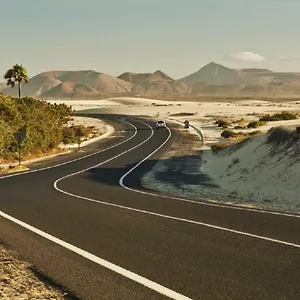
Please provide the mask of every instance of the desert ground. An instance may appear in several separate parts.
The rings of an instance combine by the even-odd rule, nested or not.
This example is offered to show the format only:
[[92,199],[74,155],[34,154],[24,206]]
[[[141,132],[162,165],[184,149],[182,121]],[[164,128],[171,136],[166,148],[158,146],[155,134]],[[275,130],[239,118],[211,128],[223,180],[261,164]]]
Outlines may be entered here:
[[295,158],[298,142],[295,142],[292,148],[289,144],[269,142],[271,128],[281,127],[290,132],[290,137],[297,126],[300,126],[300,119],[283,121],[273,121],[257,128],[235,129],[228,129],[238,132],[248,133],[259,130],[261,135],[250,138],[248,142],[234,150],[227,150],[217,154],[211,151],[211,146],[217,143],[221,143],[225,141],[221,134],[224,130],[215,124],[216,120],[222,119],[234,124],[247,123],[258,120],[261,115],[278,113],[286,111],[298,114],[300,110],[300,101],[279,102],[254,100],[223,102],[174,102],[140,98],[131,98],[125,97],[102,100],[72,100],[68,101],[62,100],[50,101],[58,103],[65,102],[73,107],[74,111],[84,111],[132,115],[137,116],[149,116],[171,122],[175,122],[183,125],[184,120],[189,120],[191,126],[189,130],[190,134],[197,135],[201,132],[204,137],[204,146],[199,138],[190,138],[190,156],[185,149],[181,156],[179,147],[172,155],[185,157],[186,162],[192,155],[195,167],[195,146],[197,151],[197,171],[193,166],[193,172],[199,179],[205,177],[205,185],[198,180],[196,184],[186,182],[180,185],[170,182],[163,182],[158,179],[161,172],[165,172],[167,164],[175,165],[170,156],[157,163],[156,167],[145,176],[144,184],[149,188],[159,191],[168,191],[177,195],[231,204],[260,208],[300,213],[300,201],[298,196],[300,191],[299,172],[299,163]]

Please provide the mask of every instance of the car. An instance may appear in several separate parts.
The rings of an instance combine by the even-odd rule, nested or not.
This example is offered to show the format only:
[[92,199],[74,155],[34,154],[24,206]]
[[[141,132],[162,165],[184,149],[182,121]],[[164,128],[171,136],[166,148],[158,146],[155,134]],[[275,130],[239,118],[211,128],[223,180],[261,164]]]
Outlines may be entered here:
[[156,122],[156,127],[157,129],[162,128],[166,128],[167,126],[165,122],[166,121],[159,120],[161,121]]

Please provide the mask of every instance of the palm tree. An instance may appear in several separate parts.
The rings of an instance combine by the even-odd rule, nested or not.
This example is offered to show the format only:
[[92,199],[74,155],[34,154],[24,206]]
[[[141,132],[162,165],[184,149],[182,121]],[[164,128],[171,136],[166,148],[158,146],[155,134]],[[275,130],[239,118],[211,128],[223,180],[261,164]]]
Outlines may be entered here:
[[7,85],[13,87],[11,88],[15,87],[16,84],[18,84],[19,93],[19,97],[20,99],[22,94],[22,90],[21,85],[23,80],[26,83],[30,82],[29,81],[27,70],[21,65],[15,64],[14,66],[5,73],[4,78],[5,79],[7,80]]

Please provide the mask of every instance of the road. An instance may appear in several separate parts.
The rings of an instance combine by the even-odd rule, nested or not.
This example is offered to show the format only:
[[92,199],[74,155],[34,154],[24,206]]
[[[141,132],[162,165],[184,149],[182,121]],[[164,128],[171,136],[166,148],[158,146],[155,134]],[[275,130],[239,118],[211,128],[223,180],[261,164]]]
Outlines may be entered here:
[[[213,300],[224,299],[300,299],[300,217],[242,209],[153,194],[141,189],[140,178],[143,173],[151,168],[176,139],[179,133],[170,126],[170,130],[155,130],[151,121],[135,119],[124,125],[115,120],[119,129],[124,126],[117,137],[93,145],[84,152],[67,158],[63,157],[46,165],[37,164],[31,172],[0,179],[0,235],[1,241],[21,253],[23,258],[34,264],[37,271],[66,289],[71,294],[81,299],[205,299]],[[116,116],[106,116],[112,121]]]

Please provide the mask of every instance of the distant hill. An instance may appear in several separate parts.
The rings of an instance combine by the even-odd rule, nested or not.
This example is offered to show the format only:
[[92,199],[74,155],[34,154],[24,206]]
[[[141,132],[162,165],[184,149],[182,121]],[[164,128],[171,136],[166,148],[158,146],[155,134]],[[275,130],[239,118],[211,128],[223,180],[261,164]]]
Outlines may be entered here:
[[183,83],[175,81],[142,81],[142,82],[136,85],[132,88],[131,92],[135,94],[144,94],[142,95],[148,94],[149,96],[153,95],[172,94],[182,94],[187,92],[188,91],[188,87]]
[[[64,97],[71,98],[75,98],[79,95],[80,97],[91,94],[109,94],[129,92],[131,91],[132,84],[112,76],[105,74],[96,72],[91,70],[85,71],[57,71],[45,72],[35,76],[30,79],[28,84],[23,84],[23,95],[26,96],[50,98]],[[14,96],[18,95],[17,87],[13,88],[9,87],[2,90],[3,93]]]
[[74,81],[66,81],[61,83],[57,86],[43,94],[43,97],[48,98],[76,98],[80,98],[85,95],[94,95],[99,93],[98,91],[89,86],[85,84],[78,83]]
[[166,74],[159,70],[153,73],[134,73],[128,72],[121,74],[118,78],[131,83],[135,84],[141,84],[142,82],[163,81],[174,81],[174,79],[173,79]]
[[223,66],[222,65],[211,62],[196,72],[185,77],[179,80],[180,82],[184,82],[186,84],[191,84],[200,82],[204,82],[212,84],[237,84],[242,82],[243,81],[236,70],[231,69]]
[[131,90],[131,94],[132,93],[136,95],[140,94],[147,95],[155,95],[185,93],[188,91],[188,87],[185,84],[175,80],[163,72],[159,70],[152,73],[131,73],[129,72],[121,74],[118,78],[129,82],[134,85]]
[[[56,78],[57,73],[53,72],[45,72],[31,78],[30,83],[26,84],[23,84],[22,89],[22,93],[24,96],[28,96],[39,97],[44,93],[50,90],[55,87],[61,83],[61,81]],[[1,91],[4,93],[15,97],[18,96],[18,90],[17,86],[13,87],[15,88],[7,87]]]
[[[190,96],[215,94],[220,95],[260,95],[264,94],[283,95],[295,95],[300,94],[300,73],[293,73],[275,72],[271,70],[255,68],[236,69],[232,69],[216,63],[212,62],[193,73],[183,78],[176,80],[159,70],[153,73],[137,73],[127,72],[116,77],[103,73],[92,70],[68,71],[54,71],[44,72],[31,78],[29,84],[23,84],[23,95],[44,98],[95,99],[121,95],[132,96],[155,97],[191,95]],[[18,88],[6,87],[6,83],[0,83],[0,92],[14,96],[18,95]]]

